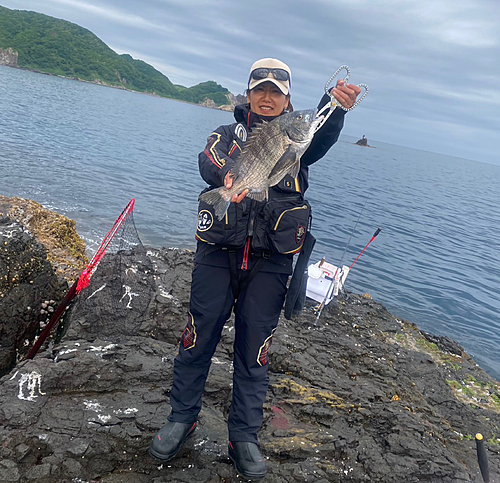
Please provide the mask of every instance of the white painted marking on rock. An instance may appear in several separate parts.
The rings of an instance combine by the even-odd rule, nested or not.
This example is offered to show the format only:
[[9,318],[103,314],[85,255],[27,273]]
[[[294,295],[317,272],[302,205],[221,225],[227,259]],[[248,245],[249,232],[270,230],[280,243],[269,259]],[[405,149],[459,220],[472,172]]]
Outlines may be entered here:
[[87,299],[88,300],[94,296],[94,295],[103,290],[106,286],[106,284],[103,285],[99,288],[94,291]]
[[[19,382],[19,388],[18,399],[23,400],[34,402],[38,395],[46,395],[41,390],[41,374],[35,371],[29,373],[25,373],[21,375]],[[27,390],[27,394],[25,396],[25,389]],[[38,394],[35,393],[38,392]]]
[[133,295],[134,296],[139,296],[139,294],[131,292],[131,287],[124,285],[123,286],[124,290],[125,288],[125,292],[123,295],[120,300],[120,302],[127,296],[129,296],[129,301],[126,306],[126,308],[132,309],[131,304]]
[[131,266],[133,267],[129,267],[125,270],[125,274],[128,275],[129,270],[130,271],[134,274],[135,274],[139,271],[138,270],[137,266]]

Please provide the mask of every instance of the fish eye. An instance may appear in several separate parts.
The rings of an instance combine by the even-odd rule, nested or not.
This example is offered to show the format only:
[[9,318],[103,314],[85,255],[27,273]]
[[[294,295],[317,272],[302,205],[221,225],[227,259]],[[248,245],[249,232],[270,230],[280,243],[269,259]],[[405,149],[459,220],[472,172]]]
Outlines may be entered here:
[[303,119],[303,115],[301,114],[300,113],[297,117],[298,120],[302,120]]

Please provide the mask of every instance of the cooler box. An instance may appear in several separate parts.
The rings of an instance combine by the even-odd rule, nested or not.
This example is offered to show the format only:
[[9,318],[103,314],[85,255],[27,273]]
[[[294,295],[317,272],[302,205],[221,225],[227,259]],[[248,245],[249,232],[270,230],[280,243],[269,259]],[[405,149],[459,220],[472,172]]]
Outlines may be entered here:
[[349,272],[349,267],[344,265],[341,269],[323,260],[308,266],[308,275],[306,291],[306,296],[321,303],[325,300],[325,306],[335,297],[342,288]]

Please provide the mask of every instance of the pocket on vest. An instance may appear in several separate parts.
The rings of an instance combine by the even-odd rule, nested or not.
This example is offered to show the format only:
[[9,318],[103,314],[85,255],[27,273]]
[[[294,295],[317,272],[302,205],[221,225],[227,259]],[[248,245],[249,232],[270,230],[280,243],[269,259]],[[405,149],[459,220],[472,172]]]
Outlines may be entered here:
[[196,239],[211,245],[219,245],[231,248],[241,248],[245,243],[247,234],[248,214],[245,208],[245,199],[240,203],[231,203],[223,219],[219,220],[215,215],[213,206],[202,201],[199,202],[198,209]]
[[283,254],[291,254],[299,252],[303,245],[309,221],[311,210],[309,203],[301,197],[295,197],[291,198],[282,198],[269,201],[264,207],[258,216],[252,244],[255,250],[266,250]]

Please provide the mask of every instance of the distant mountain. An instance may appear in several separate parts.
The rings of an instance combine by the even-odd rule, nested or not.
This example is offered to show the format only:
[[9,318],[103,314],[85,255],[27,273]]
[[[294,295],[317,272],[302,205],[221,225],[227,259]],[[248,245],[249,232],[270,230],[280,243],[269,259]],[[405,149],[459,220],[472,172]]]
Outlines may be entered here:
[[167,77],[147,63],[133,58],[129,54],[118,55],[89,30],[67,21],[30,11],[13,10],[0,6],[0,64],[27,69],[122,88],[213,107],[231,104],[234,97],[227,89],[212,81],[202,83],[189,88],[173,84]]

